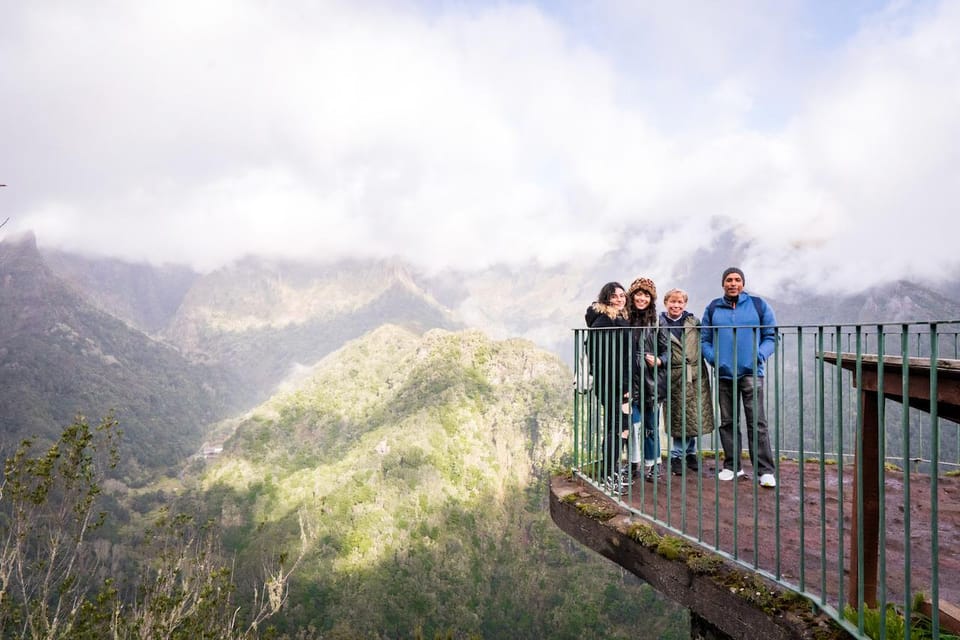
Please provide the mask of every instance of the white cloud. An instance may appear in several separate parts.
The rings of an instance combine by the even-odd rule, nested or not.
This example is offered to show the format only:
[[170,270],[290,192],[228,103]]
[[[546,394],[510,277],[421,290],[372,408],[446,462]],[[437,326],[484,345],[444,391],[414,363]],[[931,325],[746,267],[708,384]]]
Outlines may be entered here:
[[750,252],[745,260],[754,282],[773,287],[798,278],[853,288],[895,277],[931,277],[960,268],[951,242],[958,234],[956,168],[960,159],[960,10],[956,3],[902,5],[849,18],[847,35],[821,35],[806,3],[769,4],[744,0],[719,10],[713,2],[690,2],[683,6],[610,2],[568,5],[493,4],[423,13],[413,5],[336,3],[266,5],[250,2],[23,4],[7,7],[0,35],[0,140],[0,178],[11,186],[0,195],[0,213],[11,216],[11,229],[34,228],[41,244],[96,250],[133,259],[188,261],[205,270],[248,253],[321,258],[397,255],[429,268],[479,268],[498,262],[588,260],[641,230],[652,270],[666,275],[696,250],[710,246],[710,229],[731,229]]

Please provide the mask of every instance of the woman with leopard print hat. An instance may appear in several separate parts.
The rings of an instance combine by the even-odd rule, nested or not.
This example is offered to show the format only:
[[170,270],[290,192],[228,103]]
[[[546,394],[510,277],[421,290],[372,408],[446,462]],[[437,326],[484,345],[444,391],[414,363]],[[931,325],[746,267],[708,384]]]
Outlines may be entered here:
[[[660,328],[656,304],[656,286],[652,278],[638,277],[632,283],[627,293],[627,311],[630,325],[633,329],[632,341],[634,358],[633,367],[633,420],[637,435],[632,441],[639,442],[640,427],[643,434],[643,447],[644,477],[649,483],[662,478],[659,414],[660,405],[666,396],[666,377],[669,354],[669,340],[666,331]],[[634,467],[638,470],[641,453],[636,445],[630,456]]]

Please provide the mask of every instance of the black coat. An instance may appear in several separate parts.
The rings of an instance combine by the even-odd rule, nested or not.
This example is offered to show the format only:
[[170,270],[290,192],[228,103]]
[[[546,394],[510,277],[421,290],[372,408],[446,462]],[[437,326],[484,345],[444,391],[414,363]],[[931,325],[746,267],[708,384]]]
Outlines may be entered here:
[[623,310],[617,311],[612,307],[596,302],[586,308],[585,319],[587,326],[597,331],[589,331],[587,338],[587,351],[594,380],[594,388],[603,406],[613,406],[621,404],[625,401],[623,396],[631,390],[631,343],[629,323]]
[[[670,343],[668,331],[659,325],[644,327],[633,327],[633,403],[639,405],[642,401],[644,407],[649,408],[653,406],[655,402],[659,404],[664,402],[666,398],[668,366],[670,351]],[[645,354],[653,354],[659,358],[661,364],[649,365],[645,359]]]

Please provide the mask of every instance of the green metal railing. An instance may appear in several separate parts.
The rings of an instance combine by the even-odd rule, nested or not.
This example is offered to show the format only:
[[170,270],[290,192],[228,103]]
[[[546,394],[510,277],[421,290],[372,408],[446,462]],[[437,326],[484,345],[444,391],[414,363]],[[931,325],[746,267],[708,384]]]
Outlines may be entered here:
[[[623,398],[641,404],[649,400],[645,386],[630,384],[648,373],[646,361],[639,355],[647,329],[574,330],[575,363],[573,471],[637,514],[809,598],[818,607],[862,638],[870,610],[894,608],[907,620],[914,618],[914,600],[920,593],[928,602],[960,604],[960,337],[960,321],[939,322],[860,325],[777,326],[774,352],[763,362],[757,346],[762,328],[747,327],[721,334],[721,328],[702,327],[718,346],[722,340],[733,341],[733,371],[737,371],[736,353],[753,353],[747,369],[766,368],[763,379],[752,376],[731,380],[735,398],[739,387],[759,384],[776,471],[775,489],[740,480],[721,482],[717,473],[723,463],[722,445],[710,419],[719,427],[717,362],[707,363],[708,376],[695,376],[693,368],[669,361],[661,368],[679,380],[679,395],[672,384],[654,392],[662,428],[679,411],[684,429],[694,423],[699,474],[684,466],[679,477],[667,473],[651,482],[629,477],[629,461],[639,449],[642,430],[624,428]],[[734,404],[734,450],[758,448],[759,407]],[[690,409],[686,400],[691,393],[709,393],[712,400],[705,416],[703,408]],[[941,636],[938,607],[934,605],[928,622],[933,639]],[[886,638],[885,616],[879,616],[879,636]],[[753,416],[753,425],[743,425],[742,412]],[[742,468],[752,470],[751,461],[741,459]],[[692,358],[695,367],[703,357],[699,352]]]

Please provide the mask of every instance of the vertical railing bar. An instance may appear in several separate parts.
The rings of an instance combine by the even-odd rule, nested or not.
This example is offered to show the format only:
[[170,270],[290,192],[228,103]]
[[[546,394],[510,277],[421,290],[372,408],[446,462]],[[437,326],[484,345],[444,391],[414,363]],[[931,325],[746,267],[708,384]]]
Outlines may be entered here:
[[[681,485],[681,520],[680,527],[685,532],[687,528],[687,493],[686,489],[687,469],[686,458],[688,442],[687,429],[687,405],[686,400],[688,393],[687,385],[688,381],[686,362],[686,327],[682,327],[680,343],[681,348],[680,379],[680,440],[681,454],[680,463],[681,473],[680,477]],[[667,434],[668,464],[665,473],[672,475],[672,450],[674,445],[672,431],[674,407],[670,404],[674,399],[672,394],[673,360],[672,335],[668,329],[668,342],[670,346],[668,350],[667,375],[667,397],[668,409],[665,413],[665,425]]]
[[[656,520],[660,511],[659,506],[659,479],[656,473],[656,463],[655,461],[652,488],[652,517]],[[646,370],[649,366],[646,362],[645,358],[640,358],[641,372],[641,381],[646,379]],[[655,383],[653,403],[655,408],[657,408],[657,386]],[[657,413],[655,419],[654,430],[659,430],[659,413]],[[643,420],[645,412],[646,402],[641,405],[641,419]],[[642,396],[646,391],[645,384],[640,385]],[[660,451],[656,451],[656,455],[660,457]],[[644,429],[648,428],[644,420]],[[653,377],[656,381],[656,375],[654,371]],[[644,333],[650,329],[643,329]],[[656,344],[656,337],[654,337],[654,344]],[[646,462],[644,454],[644,462]],[[667,509],[670,509],[668,504]]]
[[[591,479],[595,481],[599,476],[599,470],[597,464],[599,458],[596,446],[596,433],[599,422],[598,408],[599,380],[596,369],[593,373],[592,388],[587,399],[587,408],[588,432],[585,436],[585,444],[589,461],[588,470]],[[596,368],[594,356],[596,345],[595,332],[589,329],[584,332],[587,343],[588,367]]]
[[[863,487],[863,442],[865,425],[863,420],[864,404],[863,396],[862,345],[862,326],[858,324],[855,327],[855,386],[862,391],[857,393],[857,420],[856,424],[854,481],[858,487]],[[851,560],[857,562],[857,577],[856,594],[858,625],[859,632],[863,633],[865,621],[864,556],[863,544],[857,544],[857,558]],[[864,528],[863,489],[856,491],[856,502],[853,506],[857,515],[857,531],[851,531],[851,536],[856,536],[862,541],[864,537]]]
[[[817,397],[817,443],[819,450],[819,502],[820,524],[820,571],[821,605],[828,602],[827,596],[826,577],[827,569],[826,514],[825,456],[826,452],[825,437],[826,428],[825,399],[826,394],[825,363],[822,357],[817,364],[817,378],[819,390]],[[824,328],[821,324],[818,328],[817,340],[819,353],[824,354]],[[802,498],[800,508],[802,527],[805,520],[804,502]],[[801,553],[801,573],[805,567],[805,554]],[[834,372],[840,367],[833,368]]]
[[[732,409],[733,444],[732,449],[736,458],[732,462],[735,468],[733,481],[733,514],[739,514],[738,500],[739,496],[739,477],[736,472],[742,467],[741,448],[739,438],[740,433],[739,410],[739,384],[737,355],[738,351],[737,339],[738,335],[738,327],[734,326],[732,330],[732,379],[731,383],[732,391],[731,395]],[[733,526],[733,546],[734,558],[739,560],[739,527]]]
[[608,370],[612,372],[608,393],[608,406],[613,415],[612,419],[608,423],[608,430],[613,430],[609,435],[612,439],[610,451],[611,455],[608,473],[616,482],[616,477],[619,472],[621,445],[617,419],[619,419],[618,391],[622,383],[622,373],[616,365],[617,349],[619,344],[617,328],[605,329],[608,337],[607,343],[608,347]]
[[[624,499],[622,491],[626,482],[624,476],[623,455],[624,443],[622,435],[623,429],[623,416],[622,407],[624,403],[623,388],[630,389],[631,381],[631,335],[630,330],[615,329],[615,342],[616,346],[618,383],[616,390],[615,406],[617,422],[616,440],[617,448],[617,480],[621,493],[618,498],[621,503]],[[628,419],[627,424],[628,438],[626,444],[629,449],[629,438],[632,430]],[[627,488],[627,501],[630,497],[628,486]],[[626,362],[620,362],[626,354]],[[629,450],[626,455],[629,457]]]
[[604,400],[605,387],[609,383],[601,372],[606,360],[603,336],[603,332],[598,329],[591,332],[594,339],[596,352],[597,374],[595,381],[595,385],[597,396],[596,406],[597,428],[594,436],[598,466],[597,481],[602,484],[602,480],[605,475],[604,471],[606,462],[603,449],[605,425]]
[[[910,452],[911,445],[910,436],[910,423],[908,406],[903,407],[901,422],[902,426],[903,467],[904,533],[904,614],[905,620],[911,620],[911,596],[912,590],[910,570],[911,564],[911,539],[910,535],[911,525],[910,502],[909,497],[911,493]],[[901,325],[901,396],[905,401],[909,396],[909,325],[905,323]],[[905,627],[905,640],[909,640],[911,635],[911,627],[908,623]]]
[[[750,449],[754,453],[751,457],[752,471],[752,491],[753,531],[754,569],[759,567],[759,476],[757,466],[759,456],[758,415],[759,403],[757,398],[758,392],[758,385],[763,384],[758,374],[759,362],[759,340],[760,328],[753,328],[751,332],[751,341],[753,354],[752,367],[752,374],[753,391],[751,395],[752,414],[750,419],[751,424],[747,425],[748,435],[752,444]],[[733,481],[738,481],[736,477]]]
[[[610,432],[612,427],[615,432],[616,392],[619,380],[617,373],[613,368],[614,364],[616,341],[616,333],[614,329],[604,329],[606,353],[604,371],[609,371],[613,374],[608,376],[606,392],[607,401],[606,410],[614,413],[613,418],[606,416],[605,430]],[[606,452],[609,452],[607,463],[606,475],[612,477],[616,471],[619,460],[617,456],[619,448],[618,436],[614,433],[607,433],[607,438],[613,438],[613,442],[607,442]]]
[[[632,354],[633,342],[633,328],[623,331],[617,331],[621,341],[618,353],[626,355],[626,379],[618,389],[628,388],[627,404],[631,401],[631,397],[633,373],[633,358]],[[627,503],[631,505],[633,496],[633,486],[630,461],[632,448],[635,444],[635,430],[632,426],[632,416],[626,420],[627,430],[627,460],[626,467],[621,467],[620,475],[622,487],[626,488]],[[623,440],[618,433],[618,454],[622,459]],[[622,395],[618,399],[618,411],[622,412],[624,401]],[[619,412],[617,417],[622,429],[623,417]]]
[[[713,402],[713,406],[717,408],[719,401],[720,386],[719,367],[719,351],[717,348],[719,341],[719,329],[715,326],[708,329],[713,332],[714,360],[712,364],[712,373],[715,382],[712,388]],[[717,448],[719,439],[719,426],[715,431],[717,437],[714,441],[714,465],[716,472],[713,479],[714,485],[715,495],[719,495],[720,488],[719,471],[722,466],[720,459],[720,453]],[[719,500],[715,500],[714,527],[715,548],[720,549]]]
[[[584,431],[581,435],[581,445],[585,451],[587,472],[591,478],[595,478],[597,473],[593,439],[595,435],[597,420],[595,415],[597,408],[597,399],[596,374],[594,370],[589,390],[586,395],[584,416],[586,421]],[[592,359],[592,332],[585,329],[583,335],[586,342],[588,375],[593,366]]]
[[[622,406],[624,401],[622,391],[626,384],[629,389],[629,370],[624,372],[624,363],[629,368],[629,354],[627,350],[627,363],[621,362],[625,353],[624,342],[629,343],[629,333],[621,329],[615,329],[614,342],[616,349],[616,374],[618,383],[615,389],[616,394],[614,407],[616,412],[617,425],[616,438],[617,451],[616,460],[616,467],[618,488],[621,492],[618,499],[621,503],[624,499],[622,491],[624,487],[623,464],[623,456],[624,442],[622,436],[623,419]],[[628,426],[628,439],[630,430]]]
[[930,504],[931,520],[930,526],[931,536],[931,563],[932,567],[931,588],[931,613],[932,635],[933,640],[937,640],[939,636],[939,506],[939,475],[940,437],[938,407],[939,392],[938,383],[938,370],[939,340],[936,322],[929,324],[930,336],[930,420],[932,434]]
[[[579,440],[575,440],[574,447],[575,447],[575,468],[582,471],[589,463],[589,453],[587,449],[587,439],[589,435],[589,424],[590,418],[589,414],[590,400],[593,391],[592,387],[585,393],[581,403],[581,419],[584,420],[581,430]],[[579,356],[581,347],[577,339],[587,340],[590,335],[583,330],[575,330],[575,360],[580,360]],[[589,354],[586,350],[590,346],[586,342],[582,348]],[[588,368],[586,373],[589,375],[589,363],[586,363]],[[576,457],[578,451],[581,456],[579,460]]]
[[[779,364],[786,358],[781,358],[780,333],[774,327],[775,333],[772,374],[774,391],[773,398],[774,407],[773,418],[774,443],[772,452],[774,456],[774,477],[779,480],[781,443],[779,438],[780,428],[780,406],[781,402],[780,389]],[[774,489],[774,499],[775,545],[775,574],[778,581],[782,579],[781,556],[781,528],[780,487],[778,482]],[[770,430],[769,411],[764,415],[767,416],[768,443],[771,439]],[[802,387],[802,373],[798,373],[799,383]],[[801,395],[800,410],[801,416],[803,409],[802,396]],[[755,486],[759,486],[759,478],[755,478]],[[759,450],[755,449],[756,457],[759,457]],[[769,397],[765,394],[764,399]]]
[[[777,365],[776,370],[777,376],[775,382],[775,398],[785,398],[784,386],[786,382],[786,348],[784,344],[783,351],[784,357],[780,358],[776,360]],[[778,426],[775,430],[780,445],[779,450],[782,451],[786,449],[785,434],[785,429],[781,430]],[[780,403],[775,400],[774,404],[775,408],[774,424],[780,425]],[[775,347],[780,348],[780,335],[778,332]],[[779,394],[776,388],[779,387]]]
[[[926,459],[926,453],[931,445],[927,443],[926,439],[922,437],[924,432],[922,415],[917,411],[917,422],[921,435],[921,452],[919,457],[922,459]],[[918,330],[917,339],[918,344],[917,355],[919,357],[923,357],[921,345],[922,336]],[[932,460],[932,451],[929,456]]]
[[[632,476],[631,452],[636,438],[635,430],[632,423],[632,405],[634,370],[634,339],[633,328],[619,330],[623,343],[620,352],[626,360],[624,371],[625,378],[620,389],[626,392],[618,390],[618,408],[621,413],[617,416],[620,421],[621,437],[619,442],[621,455],[621,461],[625,455],[626,460],[621,467],[621,478],[626,490],[628,504],[632,503],[634,484]],[[626,429],[627,437],[625,443],[622,437],[624,425]],[[628,412],[624,415],[622,409],[625,405]],[[624,454],[624,444],[626,450]]]
[[843,379],[842,370],[839,365],[839,359],[843,350],[842,345],[843,338],[841,325],[836,325],[836,350],[838,361],[838,374],[836,378],[837,400],[837,411],[835,419],[836,431],[834,438],[838,453],[837,457],[838,475],[838,528],[840,544],[837,545],[838,560],[839,588],[839,596],[838,609],[842,610],[847,599],[844,572],[845,561],[844,552],[845,545],[843,543],[844,538],[843,513],[845,501],[843,479],[844,473],[843,410]]
[[[592,407],[591,412],[591,417],[594,421],[594,427],[591,438],[592,454],[594,461],[595,480],[602,476],[602,459],[601,438],[603,426],[601,414],[602,408],[600,401],[602,397],[601,379],[598,368],[594,378],[594,392],[591,398]],[[595,362],[599,362],[602,355],[602,344],[599,339],[600,333],[591,330],[590,335],[593,347],[597,354]],[[593,359],[590,366],[595,366]]]
[[[669,527],[672,523],[672,503],[673,487],[670,456],[670,450],[672,443],[671,426],[669,422],[671,418],[669,412],[671,408],[669,404],[671,396],[670,376],[672,371],[669,364],[671,360],[672,348],[668,350],[668,362],[658,366],[667,366],[666,375],[667,379],[665,399],[655,398],[655,404],[657,416],[658,441],[660,428],[661,415],[664,419],[664,431],[666,436],[667,458],[665,466],[663,462],[663,443],[658,447],[657,456],[663,473],[667,498],[667,513],[666,518]],[[661,329],[658,324],[654,334],[655,354],[659,358],[660,338]],[[655,393],[659,393],[659,371],[655,361],[654,373],[655,387]],[[685,509],[685,500],[681,501],[680,529],[683,529]],[[664,401],[661,411],[660,400]],[[681,490],[681,496],[685,497]]]
[[[635,485],[633,475],[632,460],[637,449],[641,444],[637,431],[634,427],[633,420],[633,382],[636,375],[634,351],[635,345],[635,329],[630,328],[623,331],[625,343],[623,349],[626,360],[626,379],[623,386],[626,390],[626,395],[620,398],[622,408],[623,404],[627,406],[626,423],[627,438],[626,445],[626,461],[622,475],[627,491],[628,501],[631,505],[635,494]],[[624,421],[622,415],[620,421]]]
[[[960,424],[953,425],[954,431],[953,443],[955,443],[954,448],[955,455],[953,456],[952,461],[955,470],[960,466]],[[958,332],[954,330],[950,334],[953,339],[952,359],[958,359],[958,354],[960,354],[960,341],[958,341]]]
[[602,420],[598,430],[598,448],[600,463],[600,477],[601,487],[609,475],[608,469],[610,462],[607,449],[609,434],[607,410],[609,405],[608,388],[610,383],[609,378],[606,374],[608,357],[607,340],[607,331],[597,328],[598,351],[599,355],[598,359],[599,365],[597,373],[600,381],[598,410],[602,413]]
[[[703,474],[705,461],[703,455],[703,409],[702,394],[705,375],[710,376],[703,365],[702,344],[700,335],[704,328],[700,327],[697,332],[696,349],[696,365],[698,373],[697,403],[697,410],[698,430],[696,450],[698,465],[696,477],[697,483],[697,504],[698,508],[697,527],[697,540],[703,540],[703,518],[702,514],[703,494]],[[713,423],[716,432],[716,418]],[[711,403],[711,412],[714,405]]]
[[[847,397],[847,412],[848,422],[856,426],[855,406],[857,395],[856,393],[850,393]],[[857,432],[856,428],[849,430],[849,436],[845,431],[846,442],[843,443],[842,451],[848,451],[851,447],[855,449],[855,440]],[[852,340],[853,332],[846,332],[847,346],[847,352],[853,351]],[[851,384],[855,381],[855,372],[851,371],[849,377]]]
[[[638,378],[642,381],[646,375],[644,358],[637,355],[634,351],[642,352],[642,342],[644,338],[644,329],[632,328],[630,341],[631,347],[630,359],[631,375],[630,390],[631,416],[629,420],[631,433],[635,436],[636,456],[639,460],[638,465],[638,488],[635,493],[639,499],[641,513],[647,514],[649,510],[647,503],[647,488],[644,482],[645,454],[644,414],[643,409],[646,398],[644,384],[634,385],[633,381]],[[635,411],[639,421],[634,421]]]
[[[805,438],[804,419],[804,398],[803,345],[803,328],[798,325],[797,330],[797,379],[799,405],[798,426],[798,461],[799,521],[800,550],[806,549],[804,513],[805,489],[804,461],[805,449],[804,442]],[[801,588],[805,588],[805,571],[803,554],[801,550],[799,573]],[[777,502],[777,511],[776,516],[778,534],[780,529],[780,511],[779,507],[780,495],[780,483],[778,482],[776,498]],[[776,464],[779,470],[780,452],[779,449],[776,454]],[[778,575],[780,575],[779,554],[778,552]],[[778,539],[778,551],[780,546]]]
[[580,422],[583,400],[581,396],[581,389],[585,387],[585,383],[580,382],[586,378],[586,372],[581,370],[580,354],[582,350],[579,342],[580,334],[580,330],[574,330],[574,368],[575,372],[574,377],[574,410],[573,437],[574,443],[573,460],[574,468],[579,469],[581,465],[581,459],[579,443],[580,433]]
[[[878,451],[878,476],[876,480],[878,484],[878,549],[883,550],[886,546],[885,475],[886,477],[885,462],[886,446],[884,376],[885,336],[883,324],[877,324],[877,390],[877,426],[879,431],[877,435]],[[878,611],[886,611],[887,602],[886,587],[886,554],[881,551],[879,555],[878,580],[879,592]],[[886,616],[882,615],[880,619],[880,638],[886,638]]]

